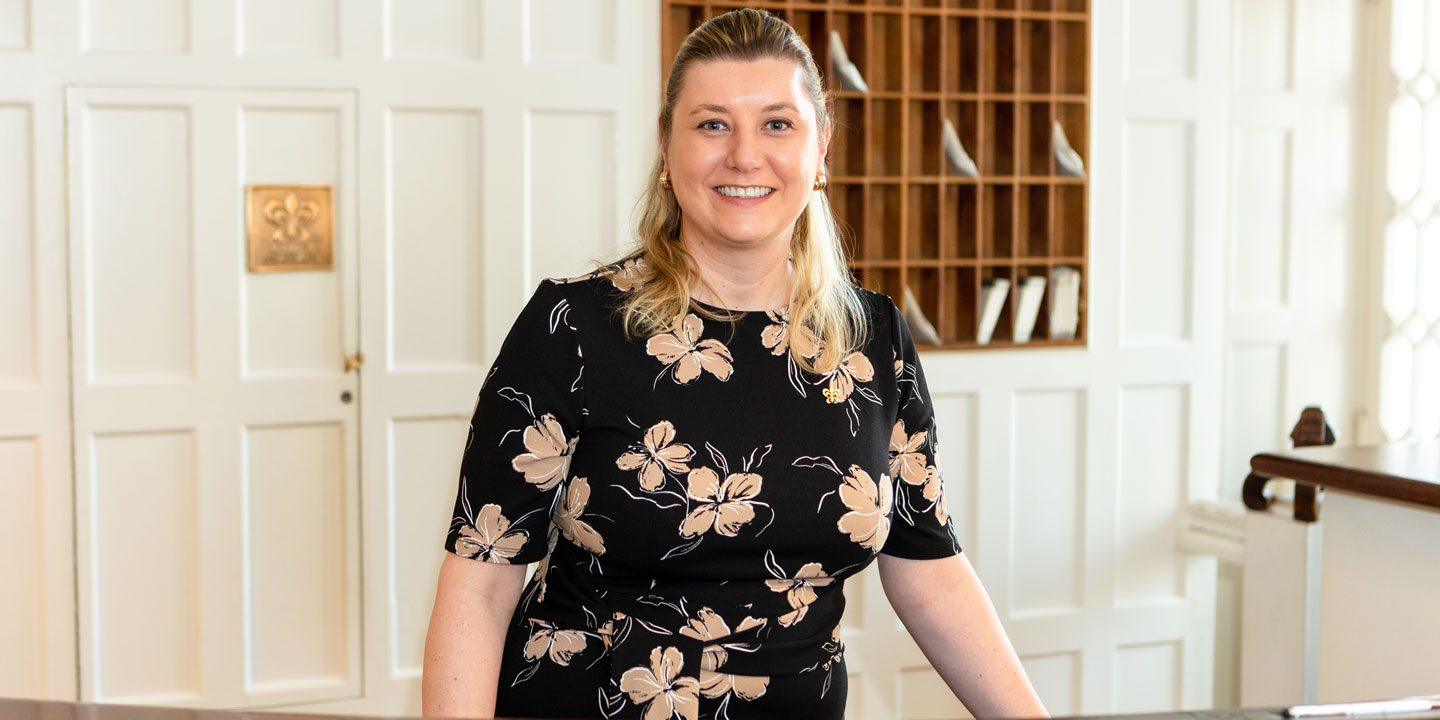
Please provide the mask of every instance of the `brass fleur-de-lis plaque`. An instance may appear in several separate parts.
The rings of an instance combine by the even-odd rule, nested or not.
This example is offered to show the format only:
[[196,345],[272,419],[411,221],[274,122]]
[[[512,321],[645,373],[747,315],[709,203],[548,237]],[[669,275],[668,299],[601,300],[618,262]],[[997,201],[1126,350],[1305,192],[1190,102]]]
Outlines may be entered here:
[[249,185],[246,189],[246,215],[249,267],[250,272],[324,270],[333,268],[333,212],[331,200],[331,187],[327,185]]

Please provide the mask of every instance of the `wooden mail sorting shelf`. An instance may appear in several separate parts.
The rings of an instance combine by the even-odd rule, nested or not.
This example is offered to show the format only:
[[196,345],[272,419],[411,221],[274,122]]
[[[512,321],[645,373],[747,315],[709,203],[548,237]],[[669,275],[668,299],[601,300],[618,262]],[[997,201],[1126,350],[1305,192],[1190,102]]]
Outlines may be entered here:
[[[1090,0],[662,0],[662,75],[686,35],[703,20],[738,7],[764,8],[788,20],[805,38],[835,99],[836,126],[828,163],[830,201],[847,234],[852,269],[860,283],[901,302],[921,347],[955,349],[1084,346],[1088,287],[1089,56]],[[928,344],[917,319],[934,328]]]

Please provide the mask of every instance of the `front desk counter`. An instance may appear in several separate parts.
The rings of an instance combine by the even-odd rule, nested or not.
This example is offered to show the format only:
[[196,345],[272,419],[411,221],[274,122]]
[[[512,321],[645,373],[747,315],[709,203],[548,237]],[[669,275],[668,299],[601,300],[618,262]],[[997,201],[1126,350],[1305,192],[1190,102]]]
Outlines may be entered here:
[[[200,710],[192,709],[74,703],[69,702],[17,700],[0,699],[0,720],[378,720],[379,716],[345,716],[265,712],[261,711]],[[1241,709],[1107,716],[1083,716],[1092,720],[1118,719],[1133,720],[1280,720],[1284,717],[1278,708],[1265,709]],[[1440,720],[1440,711],[1430,713],[1383,716],[1385,720]]]

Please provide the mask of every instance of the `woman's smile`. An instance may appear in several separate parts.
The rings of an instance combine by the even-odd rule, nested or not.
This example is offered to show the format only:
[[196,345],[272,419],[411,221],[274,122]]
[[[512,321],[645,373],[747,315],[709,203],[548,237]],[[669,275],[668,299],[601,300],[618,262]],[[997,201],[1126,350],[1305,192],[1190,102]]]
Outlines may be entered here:
[[726,185],[714,188],[717,195],[728,205],[740,208],[748,208],[755,207],[763,203],[775,194],[774,188],[759,186]]

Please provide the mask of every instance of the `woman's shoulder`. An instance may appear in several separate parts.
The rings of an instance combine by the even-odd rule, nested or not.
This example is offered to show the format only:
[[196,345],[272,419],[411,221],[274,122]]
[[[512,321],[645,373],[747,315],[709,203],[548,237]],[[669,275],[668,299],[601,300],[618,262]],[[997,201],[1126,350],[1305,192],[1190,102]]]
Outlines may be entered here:
[[896,304],[890,296],[884,293],[862,287],[856,286],[856,292],[872,317],[883,316],[888,316]]
[[880,342],[887,346],[891,343],[895,320],[899,315],[898,306],[890,296],[884,293],[857,286],[856,293],[865,308],[872,342]]
[[588,273],[571,277],[549,277],[542,283],[542,287],[563,297],[572,309],[592,310],[607,314],[618,306],[624,294],[637,285],[644,268],[644,257],[628,257],[620,261],[599,267]]

